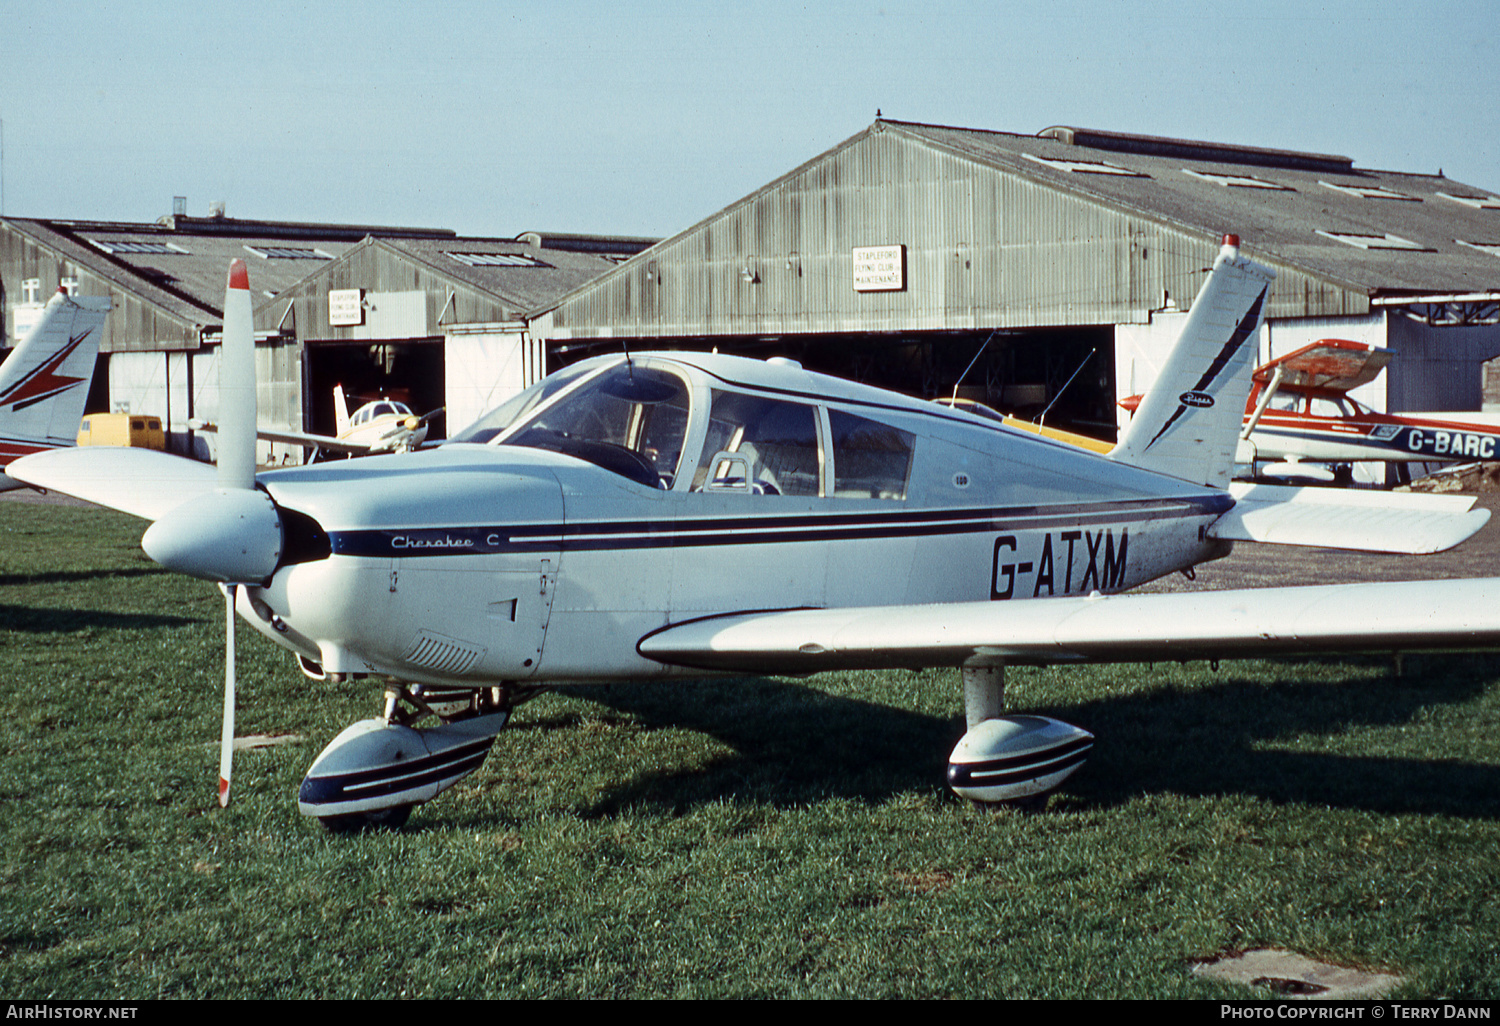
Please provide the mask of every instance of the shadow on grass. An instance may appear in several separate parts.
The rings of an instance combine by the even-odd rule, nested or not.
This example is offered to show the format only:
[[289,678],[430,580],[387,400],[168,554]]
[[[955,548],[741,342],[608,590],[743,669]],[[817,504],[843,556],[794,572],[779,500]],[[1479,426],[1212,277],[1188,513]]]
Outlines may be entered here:
[[[1309,682],[1303,664],[1287,664],[1287,683],[1269,684],[1234,678],[1186,691],[1173,689],[1028,710],[1089,728],[1098,738],[1089,763],[1062,788],[1086,806],[1108,808],[1152,792],[1197,796],[1249,795],[1272,802],[1489,819],[1500,817],[1500,767],[1453,756],[1443,727],[1420,722],[1428,712],[1473,700],[1500,671],[1500,663],[1430,657],[1418,675],[1333,684]],[[963,732],[962,716],[939,717],[837,696],[790,681],[751,679],[580,688],[569,692],[633,716],[647,729],[679,726],[712,735],[738,753],[689,770],[644,770],[620,781],[590,812],[606,817],[628,807],[656,807],[678,812],[694,805],[732,798],[788,806],[837,797],[876,802],[905,791],[943,791],[947,753]],[[1384,756],[1308,750],[1351,729],[1418,724],[1401,742],[1411,755]],[[1311,736],[1301,750],[1266,750],[1298,735]]]
[[126,630],[177,626],[204,622],[198,618],[149,614],[133,614],[86,610],[46,608],[0,604],[0,629],[26,633],[69,633],[92,628],[111,630]]
[[142,567],[104,570],[70,571],[52,571],[36,573],[22,573],[0,574],[0,587],[21,587],[40,584],[86,582],[115,578],[164,575],[170,573],[163,568],[155,565]]
[[[1497,676],[1500,664],[1490,657],[1423,657],[1420,671],[1399,678],[1388,674],[1369,680],[1328,683],[1308,682],[1307,664],[1287,664],[1288,683],[1268,684],[1226,676],[1223,682],[1189,692],[1165,691],[1109,698],[1046,712],[1090,730],[1098,738],[1089,765],[1064,787],[1089,804],[1110,807],[1141,793],[1162,792],[1198,796],[1252,795],[1276,803],[1308,804],[1387,813],[1438,814],[1481,819],[1500,819],[1500,766],[1463,758],[1463,744],[1481,735],[1422,721],[1441,708],[1473,702]],[[1366,741],[1342,739],[1344,733],[1369,728],[1407,728]],[[1356,750],[1380,744],[1401,754],[1365,755]]]
[[759,678],[584,687],[569,692],[633,716],[648,730],[677,726],[705,733],[734,748],[737,754],[683,771],[644,771],[622,781],[591,812],[606,816],[627,807],[664,807],[678,813],[689,806],[731,798],[788,806],[837,797],[878,801],[904,791],[942,787],[948,753],[964,731],[962,717],[939,718],[889,706],[841,697],[799,683]]

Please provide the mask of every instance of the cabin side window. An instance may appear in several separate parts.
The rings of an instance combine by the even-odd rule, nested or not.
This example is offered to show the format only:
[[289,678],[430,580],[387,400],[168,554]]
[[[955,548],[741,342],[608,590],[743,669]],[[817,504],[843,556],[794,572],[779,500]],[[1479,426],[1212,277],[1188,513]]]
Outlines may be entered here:
[[809,405],[714,389],[705,444],[691,488],[695,491],[739,491],[767,495],[816,496],[820,494],[821,465],[816,410]]
[[1348,401],[1341,398],[1325,397],[1314,397],[1310,400],[1309,411],[1313,416],[1333,418],[1350,416],[1352,412]]
[[833,444],[834,497],[894,500],[905,500],[911,467],[915,436],[909,432],[839,410],[829,410],[829,418]]

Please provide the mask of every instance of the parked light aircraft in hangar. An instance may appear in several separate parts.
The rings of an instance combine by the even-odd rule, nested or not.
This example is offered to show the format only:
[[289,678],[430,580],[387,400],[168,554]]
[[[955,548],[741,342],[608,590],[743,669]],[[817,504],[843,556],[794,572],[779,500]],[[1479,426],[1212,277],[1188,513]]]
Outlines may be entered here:
[[[1495,460],[1500,457],[1500,415],[1479,412],[1379,413],[1352,398],[1348,392],[1375,379],[1394,355],[1391,351],[1348,340],[1324,339],[1264,364],[1255,371],[1245,410],[1238,461],[1243,464],[1262,465],[1261,474],[1290,480],[1333,481],[1335,473],[1317,465],[1375,461],[1406,463]],[[1133,395],[1120,404],[1133,411],[1141,397]]]
[[[352,456],[411,451],[420,448],[426,440],[430,421],[444,411],[440,408],[418,416],[403,402],[384,398],[364,403],[350,416],[342,385],[334,387],[337,435],[331,436],[268,428],[257,428],[257,438]],[[194,421],[190,425],[196,430],[217,432],[218,426],[212,422]]]
[[220,583],[227,597],[226,684],[220,795],[227,802],[234,707],[234,613],[294,654],[313,678],[368,677],[386,689],[383,713],[344,730],[314,762],[299,792],[301,811],[333,825],[394,822],[479,766],[515,705],[545,686],[704,675],[949,665],[961,667],[969,728],[950,756],[949,785],[973,801],[1023,800],[1052,790],[1081,764],[1094,740],[1088,732],[1047,717],[1003,714],[1005,666],[1500,645],[1500,579],[1127,596],[1114,594],[1227,553],[1236,538],[1424,552],[1460,543],[1488,519],[1469,499],[1448,496],[1323,493],[1229,482],[1271,271],[1242,256],[1229,235],[1153,390],[1111,453],[1097,454],[916,399],[807,372],[793,362],[674,352],[600,357],[557,371],[435,449],[255,474],[253,350],[247,272],[237,261],[230,273],[221,377],[225,418],[218,470],[155,452],[126,451],[107,461],[81,449],[31,456],[9,468],[14,476],[151,519],[142,547],[164,567]]
[[[107,297],[69,297],[61,288],[47,303],[36,323],[0,367],[0,468],[25,455],[75,444],[95,365],[103,322],[112,305]],[[21,487],[21,482],[0,475],[0,490]]]

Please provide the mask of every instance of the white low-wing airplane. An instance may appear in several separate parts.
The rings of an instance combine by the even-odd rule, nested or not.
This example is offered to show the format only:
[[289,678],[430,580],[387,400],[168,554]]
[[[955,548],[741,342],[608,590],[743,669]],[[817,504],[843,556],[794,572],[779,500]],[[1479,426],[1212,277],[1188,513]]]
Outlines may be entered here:
[[[353,456],[410,451],[421,447],[427,436],[429,422],[444,411],[440,408],[419,416],[403,403],[386,398],[364,403],[350,416],[343,390],[340,384],[334,390],[337,435],[333,436],[262,427],[257,429],[257,438]],[[217,432],[219,426],[211,422],[191,421],[194,430]]]
[[[0,468],[27,454],[75,445],[94,369],[103,322],[112,305],[107,297],[70,297],[60,289],[44,307],[40,317],[0,368]],[[19,481],[0,475],[0,490],[23,487]]]
[[226,418],[219,470],[143,450],[107,462],[82,449],[30,457],[10,468],[15,477],[154,519],[141,544],[162,566],[222,584],[230,605],[221,800],[227,800],[233,717],[233,609],[319,678],[372,677],[387,687],[384,713],[343,731],[314,762],[300,790],[300,809],[334,826],[393,823],[479,766],[514,705],[545,685],[738,673],[948,665],[962,667],[969,729],[950,756],[949,784],[974,801],[1021,801],[1049,792],[1081,764],[1094,740],[1087,732],[1046,717],[1002,714],[1005,665],[1500,645],[1500,579],[1132,596],[1111,594],[1224,555],[1236,538],[1418,552],[1450,547],[1477,531],[1489,515],[1462,498],[1368,494],[1354,498],[1229,483],[1271,271],[1243,257],[1229,235],[1160,377],[1113,452],[1101,455],[916,399],[807,372],[793,362],[683,353],[600,357],[553,373],[439,448],[258,474],[253,465],[255,410],[248,280],[242,263],[231,268],[222,374]]

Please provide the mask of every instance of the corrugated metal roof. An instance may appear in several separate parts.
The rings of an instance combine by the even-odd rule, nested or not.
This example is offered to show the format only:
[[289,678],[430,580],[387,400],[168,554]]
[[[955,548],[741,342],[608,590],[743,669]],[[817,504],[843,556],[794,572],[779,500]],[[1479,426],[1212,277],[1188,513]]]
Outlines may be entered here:
[[[492,294],[520,314],[553,303],[562,295],[598,277],[619,263],[607,256],[578,250],[535,247],[515,240],[453,238],[445,240],[421,239],[379,240],[386,248],[423,262],[443,276]],[[515,263],[491,264],[461,258],[468,255],[479,256],[490,255],[519,258]]]
[[[5,230],[103,280],[180,327],[179,341],[196,338],[199,327],[215,328],[221,317],[227,267],[233,258],[246,260],[257,307],[272,307],[282,295],[325,272],[364,243],[378,244],[447,278],[487,293],[516,314],[550,303],[656,241],[638,238],[530,233],[530,239],[461,238],[452,230],[366,225],[340,225],[175,216],[153,223],[14,218],[0,220]],[[158,327],[155,338],[117,340],[109,348],[150,348],[162,334]],[[462,260],[463,254],[513,258],[508,265],[486,266],[482,259]]]
[[447,229],[420,229],[263,222],[230,219],[177,217],[153,224],[138,223],[7,218],[3,222],[25,236],[147,301],[186,324],[215,323],[221,317],[226,273],[230,259],[245,259],[250,269],[252,289],[260,297],[281,291],[307,275],[310,263],[325,263],[341,255],[371,233],[388,231],[402,236],[417,232],[449,238],[455,234]]
[[[357,288],[373,295],[418,292],[425,293],[423,333],[441,334],[445,325],[518,321],[531,309],[552,304],[557,298],[618,265],[616,259],[588,251],[586,245],[554,250],[538,244],[535,235],[526,240],[452,237],[440,238],[366,239],[287,286],[277,297],[260,300],[256,306],[257,325],[264,330],[293,323],[299,339],[329,339],[367,338],[368,327],[329,324],[327,298],[331,290]],[[621,243],[638,249],[638,243]],[[403,330],[415,330],[409,323]]]
[[[1477,292],[1500,288],[1500,259],[1464,244],[1500,243],[1500,202],[1492,192],[1440,176],[1356,168],[1350,158],[1058,127],[1034,136],[904,122],[883,122],[885,129],[1065,192],[1086,195],[1145,217],[1210,234],[1233,232],[1241,236],[1249,253],[1279,259],[1311,273],[1361,289],[1368,294]],[[1382,247],[1407,243],[1413,248],[1365,248],[1338,241],[1334,236],[1361,237]],[[1112,166],[1134,174],[1109,173]]]

